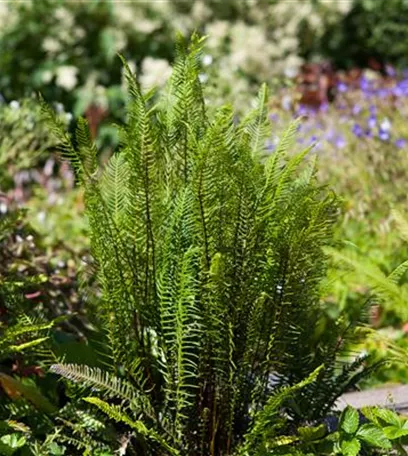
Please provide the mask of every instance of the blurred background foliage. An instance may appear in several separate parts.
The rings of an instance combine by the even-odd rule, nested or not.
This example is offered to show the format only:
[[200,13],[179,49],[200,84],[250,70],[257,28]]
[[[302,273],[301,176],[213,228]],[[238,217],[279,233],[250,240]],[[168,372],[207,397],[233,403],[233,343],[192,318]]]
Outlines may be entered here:
[[275,0],[235,1],[200,0],[196,1],[140,2],[37,0],[24,2],[2,2],[0,16],[0,45],[2,49],[0,57],[0,92],[7,102],[40,91],[47,100],[57,100],[76,116],[84,114],[92,105],[95,124],[109,116],[120,118],[123,105],[123,81],[121,67],[118,63],[117,53],[123,54],[138,72],[140,81],[144,86],[161,85],[166,79],[173,56],[172,43],[177,30],[187,34],[195,30],[208,35],[208,55],[203,64],[216,63],[219,78],[216,97],[239,95],[245,102],[261,81],[294,76],[302,63],[303,57],[319,51],[317,42],[329,26],[342,18],[348,8],[348,2],[293,1],[289,2]]
[[[30,234],[22,238],[16,231],[7,254],[11,270],[23,273],[21,255],[31,249],[27,262],[46,280],[34,291],[59,302],[58,313],[66,311],[81,313],[80,287],[75,271],[88,268],[86,224],[82,217],[83,202],[72,172],[60,159],[57,144],[52,142],[41,120],[36,94],[40,93],[58,112],[61,120],[72,132],[79,116],[86,116],[101,153],[101,161],[112,152],[119,141],[110,123],[123,121],[125,97],[123,72],[118,53],[126,58],[144,88],[162,87],[168,76],[173,58],[173,41],[177,30],[189,35],[194,29],[208,36],[202,63],[201,80],[206,84],[207,105],[215,107],[231,99],[239,114],[250,106],[260,83],[266,81],[273,90],[269,108],[276,132],[268,145],[271,154],[283,129],[293,117],[305,116],[296,142],[299,149],[316,142],[314,150],[319,157],[321,185],[330,185],[343,199],[343,215],[338,228],[339,250],[346,259],[333,258],[334,269],[329,278],[324,298],[329,318],[335,318],[341,310],[347,309],[351,317],[378,290],[381,276],[386,276],[408,258],[408,246],[396,224],[393,208],[405,216],[408,212],[408,82],[405,71],[408,67],[408,0],[241,0],[153,1],[149,2],[30,0],[22,2],[0,2],[0,218],[8,217],[23,207],[28,208],[19,224],[30,227]],[[408,327],[404,308],[408,284],[405,276],[397,283],[402,293],[377,303],[371,319],[372,325],[389,335],[402,347],[408,346]],[[378,374],[377,381],[408,381],[406,367]],[[386,346],[373,340],[366,348],[380,358],[387,356]],[[313,93],[317,103],[305,103],[304,85]],[[316,75],[310,79],[304,65],[320,65]],[[321,80],[325,81],[324,98],[319,98]],[[69,288],[62,300],[57,292]],[[64,285],[54,291],[53,282]],[[29,297],[33,291],[31,283],[27,290]]]

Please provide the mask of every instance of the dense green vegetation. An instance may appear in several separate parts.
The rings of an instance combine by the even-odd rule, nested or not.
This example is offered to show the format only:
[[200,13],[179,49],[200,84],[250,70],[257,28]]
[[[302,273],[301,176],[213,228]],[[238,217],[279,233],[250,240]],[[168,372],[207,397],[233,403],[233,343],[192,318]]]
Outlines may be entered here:
[[[225,1],[131,3],[92,1],[32,0],[0,5],[0,275],[0,455],[240,455],[357,455],[406,454],[408,427],[407,418],[377,407],[338,410],[338,399],[344,392],[388,382],[408,382],[408,283],[407,143],[408,91],[404,46],[404,1],[364,0],[342,2],[306,1]],[[313,65],[299,74],[303,62],[325,59],[346,71],[332,72],[329,65]],[[210,35],[204,40],[194,33],[190,42],[178,35],[173,49],[177,28],[189,36],[195,28]],[[327,93],[312,94],[327,81],[331,84]]]
[[[47,281],[40,275],[18,281],[6,271],[2,279],[3,300],[8,317],[2,341],[5,348],[1,383],[9,399],[3,403],[5,432],[1,442],[10,454],[20,448],[28,454],[111,454],[121,446],[131,454],[265,454],[270,451],[286,454],[316,452],[331,454],[337,446],[342,454],[352,454],[349,446],[390,448],[404,436],[387,437],[377,421],[358,429],[346,412],[340,422],[350,419],[353,424],[341,424],[341,433],[334,432],[325,424],[337,397],[376,368],[366,356],[352,357],[352,346],[360,339],[359,318],[328,319],[320,297],[328,259],[321,248],[332,244],[337,207],[336,198],[316,182],[316,162],[309,147],[299,154],[287,154],[297,132],[297,121],[285,132],[274,154],[266,156],[265,143],[270,134],[265,86],[259,92],[258,106],[237,124],[228,105],[213,115],[207,114],[199,78],[202,40],[195,36],[189,45],[179,37],[173,73],[162,97],[153,92],[143,93],[129,68],[125,68],[129,94],[126,124],[120,128],[121,146],[102,168],[85,120],[79,120],[73,143],[60,117],[43,103],[43,112],[63,158],[69,159],[84,193],[93,260],[92,273],[97,283],[84,282],[85,306],[96,312],[88,323],[86,308],[82,313],[80,331],[70,335],[70,313],[50,320],[51,305],[42,299],[41,306],[27,309],[22,293],[28,281]],[[10,366],[23,354],[22,363],[33,362],[39,371],[35,382]],[[52,371],[68,379],[62,391]],[[15,226],[9,216],[4,219],[10,231]]]

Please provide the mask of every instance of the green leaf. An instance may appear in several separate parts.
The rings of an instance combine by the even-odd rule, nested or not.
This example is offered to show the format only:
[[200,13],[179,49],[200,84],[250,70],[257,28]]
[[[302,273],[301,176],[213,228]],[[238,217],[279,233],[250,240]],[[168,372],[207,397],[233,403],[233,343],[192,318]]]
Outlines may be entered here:
[[389,449],[393,447],[390,441],[385,435],[383,431],[378,427],[374,425],[370,424],[363,424],[356,433],[356,437],[370,445],[378,447],[385,449]]
[[148,428],[141,420],[134,421],[118,406],[109,404],[95,397],[87,397],[82,400],[94,405],[115,421],[124,423],[135,430],[140,434],[155,441],[163,447],[170,455],[177,456],[180,454],[177,449],[173,448],[155,431]]
[[387,426],[383,428],[384,435],[389,439],[394,440],[408,435],[408,429],[400,428],[402,427],[392,426]]
[[306,442],[310,442],[321,439],[322,438],[326,435],[327,431],[326,425],[322,424],[316,427],[302,427],[298,428],[298,432],[301,439]]
[[357,456],[360,450],[361,446],[361,445],[358,439],[354,438],[350,439],[349,441],[349,439],[341,441],[340,446],[341,451],[344,456]]
[[100,35],[100,47],[102,55],[105,57],[108,63],[112,62],[116,54],[115,47],[116,49],[115,40],[115,30],[112,28],[105,28]]
[[26,443],[26,438],[16,433],[12,434],[3,435],[0,439],[0,450],[4,456],[13,455],[18,449],[23,447]]
[[398,414],[397,414],[391,410],[383,408],[376,408],[374,414],[375,412],[376,416],[386,423],[397,427],[401,427],[403,423]]
[[341,417],[340,418],[340,428],[345,432],[349,434],[353,434],[357,431],[359,423],[359,416],[357,410],[349,406],[347,406],[342,413]]
[[263,440],[269,429],[273,427],[279,414],[280,407],[288,398],[292,397],[294,393],[315,381],[323,370],[324,366],[320,366],[305,379],[298,383],[290,387],[283,388],[269,398],[264,407],[255,415],[252,427],[249,432],[245,436],[245,443],[242,448],[241,454],[256,454],[259,444],[259,442]]
[[366,407],[362,407],[361,410],[362,414],[370,421],[379,426],[380,424],[378,420],[378,417],[376,412],[377,408],[377,407],[368,406]]
[[9,396],[10,398],[15,399],[23,397],[34,405],[38,410],[51,414],[56,411],[56,407],[45,397],[40,393],[36,387],[22,383],[21,381],[1,372],[0,374],[0,383],[3,388]]
[[66,448],[62,446],[60,446],[56,443],[55,442],[51,442],[48,446],[48,448],[47,448],[50,453],[50,455],[57,456],[61,456],[65,454],[66,454]]
[[7,348],[12,352],[16,352],[18,353],[23,351],[34,347],[38,345],[40,345],[49,339],[49,337],[43,337],[28,342],[22,343],[18,345],[11,345]]

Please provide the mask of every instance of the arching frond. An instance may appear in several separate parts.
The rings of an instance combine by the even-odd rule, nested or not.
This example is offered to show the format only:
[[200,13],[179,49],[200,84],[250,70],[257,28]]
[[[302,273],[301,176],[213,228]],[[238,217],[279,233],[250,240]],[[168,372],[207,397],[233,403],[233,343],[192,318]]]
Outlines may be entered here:
[[153,441],[168,452],[168,454],[176,456],[180,455],[179,451],[171,446],[155,431],[149,428],[141,421],[133,421],[119,406],[111,405],[95,397],[87,397],[83,399],[89,403],[96,406],[112,419],[117,422],[121,422],[133,429],[140,435]]

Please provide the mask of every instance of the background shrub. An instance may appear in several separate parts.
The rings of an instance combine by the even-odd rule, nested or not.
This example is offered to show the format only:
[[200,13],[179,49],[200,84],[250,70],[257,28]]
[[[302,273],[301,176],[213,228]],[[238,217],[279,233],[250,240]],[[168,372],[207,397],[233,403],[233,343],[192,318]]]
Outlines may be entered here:
[[336,24],[326,30],[321,41],[322,50],[325,56],[331,60],[339,68],[348,68],[354,66],[362,68],[383,65],[389,63],[405,69],[408,64],[408,49],[407,45],[408,39],[407,23],[408,5],[407,0],[354,0],[352,7],[348,13]]

